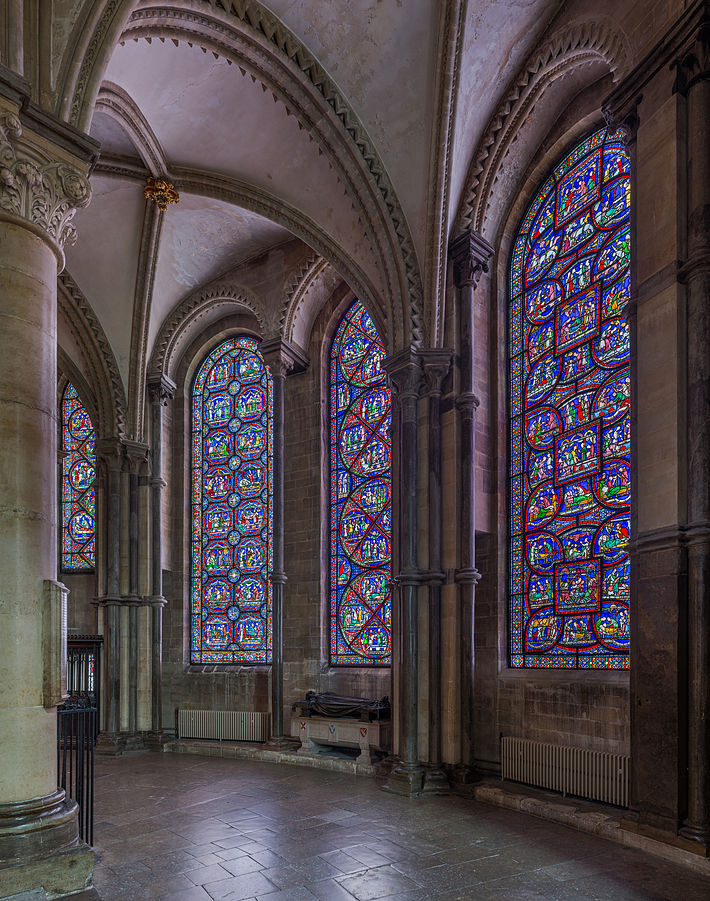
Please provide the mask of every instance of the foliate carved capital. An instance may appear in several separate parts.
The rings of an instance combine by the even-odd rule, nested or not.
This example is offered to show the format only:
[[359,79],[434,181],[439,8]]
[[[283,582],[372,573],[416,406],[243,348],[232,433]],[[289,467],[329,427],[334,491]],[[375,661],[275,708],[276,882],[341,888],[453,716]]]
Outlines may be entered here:
[[449,248],[449,255],[454,265],[454,280],[457,287],[461,288],[468,285],[475,287],[483,273],[488,272],[488,263],[494,251],[493,247],[481,236],[471,229],[469,229],[452,242]]
[[161,374],[159,378],[151,379],[147,384],[147,388],[150,401],[152,405],[165,406],[174,398],[177,385],[166,374]]
[[619,137],[627,148],[635,142],[640,120],[637,111],[638,106],[643,96],[639,95],[631,99],[629,107],[625,110],[614,110],[609,107],[603,107],[603,113],[609,132]]
[[128,471],[134,473],[140,473],[143,468],[144,470],[149,459],[149,449],[148,445],[138,442],[125,439],[123,442]]
[[262,355],[273,376],[283,378],[293,372],[303,372],[308,366],[308,356],[298,347],[282,338],[278,338],[265,342],[260,347]]
[[88,178],[68,162],[50,159],[46,148],[24,134],[19,117],[11,111],[0,111],[0,209],[26,220],[46,232],[60,248],[76,241],[76,230],[72,220],[77,209],[86,206],[92,197]]
[[415,401],[419,399],[422,380],[422,371],[421,362],[415,348],[406,348],[383,362],[383,367],[388,376],[392,392],[402,404],[407,401]]
[[427,393],[431,395],[441,393],[441,385],[449,370],[453,356],[453,351],[448,348],[434,348],[430,349],[420,349],[418,352],[423,370]]

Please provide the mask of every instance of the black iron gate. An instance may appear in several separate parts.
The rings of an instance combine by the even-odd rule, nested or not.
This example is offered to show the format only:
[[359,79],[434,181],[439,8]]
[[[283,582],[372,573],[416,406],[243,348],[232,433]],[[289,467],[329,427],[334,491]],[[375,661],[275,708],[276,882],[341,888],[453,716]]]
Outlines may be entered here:
[[79,837],[89,845],[93,845],[94,805],[94,752],[97,710],[88,696],[72,696],[66,703],[57,707],[57,770],[59,787],[64,789],[68,798],[76,801],[79,807]]

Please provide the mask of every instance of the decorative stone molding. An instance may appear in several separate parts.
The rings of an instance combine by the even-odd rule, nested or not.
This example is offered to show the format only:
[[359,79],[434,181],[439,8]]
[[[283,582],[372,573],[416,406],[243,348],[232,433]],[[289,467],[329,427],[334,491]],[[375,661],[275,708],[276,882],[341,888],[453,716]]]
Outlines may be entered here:
[[76,40],[57,103],[64,117],[78,126],[88,128],[102,75],[116,40],[144,37],[187,41],[240,65],[286,106],[315,140],[354,202],[383,279],[391,347],[420,342],[424,331],[423,294],[419,265],[407,221],[379,154],[359,118],[321,64],[285,24],[256,0],[201,0],[173,0],[170,6],[141,4],[136,10],[131,0],[104,1],[90,23],[88,40]]
[[443,381],[450,369],[454,351],[449,348],[430,348],[418,350],[421,361],[426,387],[426,392],[430,395],[440,395]]
[[59,315],[64,317],[75,339],[81,348],[97,399],[98,420],[96,424],[98,435],[125,435],[126,411],[126,401],[123,383],[111,345],[90,304],[68,272],[64,270],[58,276],[58,303]]
[[305,348],[308,346],[312,327],[316,317],[342,279],[339,273],[322,257],[312,254],[306,261],[293,281],[282,310],[280,321],[280,331],[285,340]]
[[626,38],[605,21],[574,23],[554,34],[536,49],[521,68],[498,105],[477,145],[468,173],[453,233],[458,234],[469,228],[482,233],[490,199],[503,159],[521,127],[548,86],[568,69],[594,59],[601,60],[615,76],[631,56]]
[[77,209],[88,204],[92,195],[88,179],[75,167],[67,163],[50,159],[45,149],[29,139],[23,132],[19,117],[12,112],[4,111],[0,113],[0,209],[26,220],[46,233],[60,249],[66,244],[73,244],[76,239],[76,230],[72,221]]
[[155,177],[168,173],[168,163],[161,145],[145,117],[131,97],[119,86],[111,82],[103,81],[96,103],[96,110],[110,116],[121,128],[130,139],[151,175]]
[[277,338],[271,341],[263,343],[260,348],[261,353],[273,376],[285,377],[294,372],[303,372],[308,366],[309,360],[301,349],[281,338]]
[[262,332],[265,328],[263,307],[259,299],[249,289],[229,283],[221,283],[217,282],[199,289],[178,304],[164,322],[157,336],[148,367],[150,381],[162,374],[170,376],[178,362],[176,350],[180,345],[184,344],[188,334],[192,334],[196,330],[195,326],[208,310],[219,304],[245,308],[256,317]]
[[446,261],[450,191],[451,161],[461,63],[461,50],[467,5],[465,0],[446,0],[440,7],[439,45],[442,49],[438,55],[435,117],[432,131],[431,158],[428,182],[431,206],[427,224],[426,273],[426,296],[432,304],[429,322],[430,344],[435,347],[443,340]]
[[169,402],[173,400],[177,386],[169,377],[164,374],[160,374],[159,376],[150,378],[147,383],[147,388],[149,397],[151,404],[156,404],[160,406],[167,406]]

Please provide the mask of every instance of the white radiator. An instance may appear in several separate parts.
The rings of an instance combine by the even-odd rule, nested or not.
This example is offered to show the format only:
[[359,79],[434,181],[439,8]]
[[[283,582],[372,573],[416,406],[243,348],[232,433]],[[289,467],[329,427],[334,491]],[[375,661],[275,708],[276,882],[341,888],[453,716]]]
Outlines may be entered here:
[[193,738],[241,741],[265,741],[268,737],[270,714],[261,712],[177,709],[177,728],[178,738]]
[[601,752],[518,738],[502,737],[502,778],[585,798],[596,800],[624,807],[628,806],[629,757]]

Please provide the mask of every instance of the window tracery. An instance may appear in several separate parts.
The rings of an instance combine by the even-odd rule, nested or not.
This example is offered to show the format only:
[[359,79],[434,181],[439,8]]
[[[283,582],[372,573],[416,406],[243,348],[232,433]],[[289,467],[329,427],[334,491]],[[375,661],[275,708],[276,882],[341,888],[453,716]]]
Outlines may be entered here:
[[356,301],[343,316],[332,344],[330,363],[330,463],[331,477],[330,500],[330,610],[329,648],[331,664],[366,666],[389,665],[391,661],[391,598],[389,585],[391,577],[391,395],[382,366],[385,352],[373,321],[360,301]]
[[215,664],[255,664],[271,662],[272,603],[272,548],[273,414],[272,381],[259,350],[257,341],[248,337],[231,337],[208,354],[197,373],[192,394],[191,577],[191,662]]
[[630,162],[620,138],[602,129],[578,145],[557,165],[536,196],[523,221],[512,252],[509,331],[510,465],[510,663],[512,667],[623,669],[629,666],[629,640],[630,416],[629,333],[623,314],[630,295]]
[[61,481],[61,567],[63,571],[84,571],[93,570],[95,566],[95,432],[91,419],[74,386],[68,382],[62,395],[61,406],[61,445],[63,453]]

